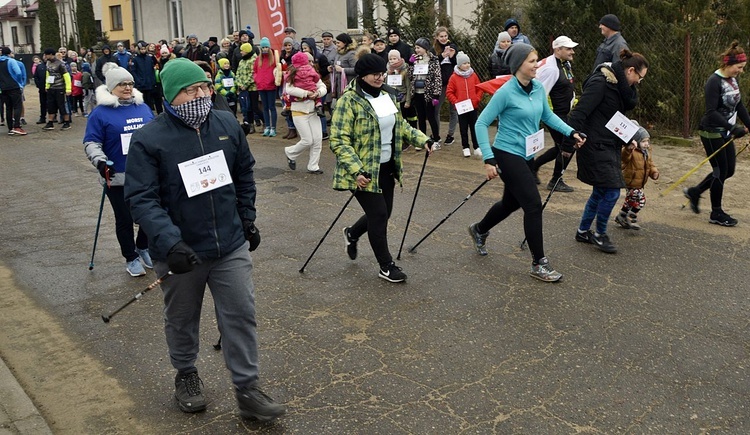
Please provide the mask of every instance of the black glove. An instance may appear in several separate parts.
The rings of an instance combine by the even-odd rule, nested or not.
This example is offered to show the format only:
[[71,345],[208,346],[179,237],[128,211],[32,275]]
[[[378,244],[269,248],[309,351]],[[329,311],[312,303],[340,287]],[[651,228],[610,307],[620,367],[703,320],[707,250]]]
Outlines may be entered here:
[[170,249],[167,255],[167,263],[171,272],[175,274],[181,274],[189,272],[193,270],[195,265],[201,264],[201,261],[193,250],[184,241],[180,241]]
[[246,240],[249,242],[249,251],[254,251],[259,245],[261,241],[261,237],[259,231],[255,225],[254,221],[244,220],[243,223],[243,228],[245,235]]
[[732,136],[736,139],[743,137],[746,133],[745,127],[738,125],[737,125],[732,128],[731,132],[731,136]]
[[[108,164],[108,160],[106,161],[102,160],[97,163],[97,169],[100,173],[101,177],[107,179],[107,178],[112,179],[116,173],[114,169],[112,164]],[[107,167],[109,169],[109,173],[107,176]]]

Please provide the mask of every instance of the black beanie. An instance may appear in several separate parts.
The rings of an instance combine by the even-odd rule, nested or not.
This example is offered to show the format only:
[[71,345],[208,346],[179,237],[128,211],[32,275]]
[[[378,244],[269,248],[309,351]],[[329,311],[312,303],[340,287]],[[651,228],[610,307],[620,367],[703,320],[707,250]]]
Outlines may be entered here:
[[372,53],[368,53],[359,58],[355,64],[354,69],[358,77],[362,77],[369,74],[379,73],[383,73],[387,71],[387,62],[380,56]]
[[431,48],[430,42],[427,38],[421,37],[415,41],[415,45],[419,46],[426,50],[426,51],[430,51],[432,47]]
[[601,24],[609,28],[614,31],[620,31],[621,27],[620,21],[616,15],[612,14],[608,14],[603,16],[600,20],[599,24]]
[[351,44],[353,41],[350,35],[346,33],[340,33],[336,38],[336,40],[341,42],[347,45]]

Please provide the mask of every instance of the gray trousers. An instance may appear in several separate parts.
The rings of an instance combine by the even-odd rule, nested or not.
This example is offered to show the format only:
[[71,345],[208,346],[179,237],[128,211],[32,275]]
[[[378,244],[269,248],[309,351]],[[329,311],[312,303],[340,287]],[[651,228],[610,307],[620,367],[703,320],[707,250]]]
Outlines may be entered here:
[[439,102],[437,109],[436,108],[438,121],[440,120],[440,109],[444,102],[448,101],[449,111],[449,122],[448,135],[454,136],[455,130],[459,120],[457,111],[454,105],[449,102],[446,95],[447,89],[447,85],[442,87],[442,91],[440,95]]
[[[222,335],[222,349],[226,365],[231,373],[233,384],[240,389],[253,385],[258,379],[258,346],[256,328],[254,289],[252,278],[253,263],[248,250],[249,246],[246,241],[239,249],[221,258],[204,261],[189,273],[172,275],[161,284],[164,300],[165,333],[171,362],[174,368],[181,372],[191,372],[196,370],[195,365],[199,349],[199,328],[203,296],[207,285],[212,293],[219,330]],[[154,267],[159,277],[168,272],[168,266],[166,262],[155,261]]]

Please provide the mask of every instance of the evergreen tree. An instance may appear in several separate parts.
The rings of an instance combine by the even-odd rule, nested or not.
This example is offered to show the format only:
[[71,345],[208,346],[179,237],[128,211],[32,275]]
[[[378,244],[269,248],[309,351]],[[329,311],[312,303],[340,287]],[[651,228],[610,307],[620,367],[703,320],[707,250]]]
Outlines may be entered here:
[[98,36],[99,36],[95,25],[95,18],[93,8],[92,0],[77,0],[76,19],[78,25],[79,37],[79,42],[81,46],[87,47],[91,47],[96,44]]
[[386,19],[381,19],[381,23],[385,30],[383,33],[384,39],[387,43],[387,35],[385,35],[387,29],[395,27],[397,28],[400,27],[400,21],[402,14],[403,9],[400,2],[397,0],[383,0],[382,2],[384,7],[386,11]]
[[52,48],[56,50],[61,46],[60,25],[59,18],[54,0],[39,0],[38,3],[39,9],[38,13],[40,30],[40,35],[41,49]]

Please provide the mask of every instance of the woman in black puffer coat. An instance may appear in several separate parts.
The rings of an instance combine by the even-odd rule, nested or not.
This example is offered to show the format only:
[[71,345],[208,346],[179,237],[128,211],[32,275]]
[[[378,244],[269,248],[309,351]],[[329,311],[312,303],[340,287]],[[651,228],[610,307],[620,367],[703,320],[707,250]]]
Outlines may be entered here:
[[[623,50],[618,62],[600,64],[583,84],[583,92],[578,103],[569,115],[568,124],[576,130],[585,133],[588,137],[586,144],[576,152],[578,168],[578,179],[594,188],[587,202],[583,214],[575,239],[580,242],[593,244],[606,253],[616,253],[616,248],[609,239],[606,231],[609,217],[620,195],[620,189],[625,187],[621,169],[621,152],[624,142],[605,126],[618,111],[623,114],[636,106],[638,99],[635,87],[645,76],[648,70],[648,62],[641,54]],[[596,218],[596,231],[592,232],[590,228]],[[566,152],[573,151],[567,147]]]

